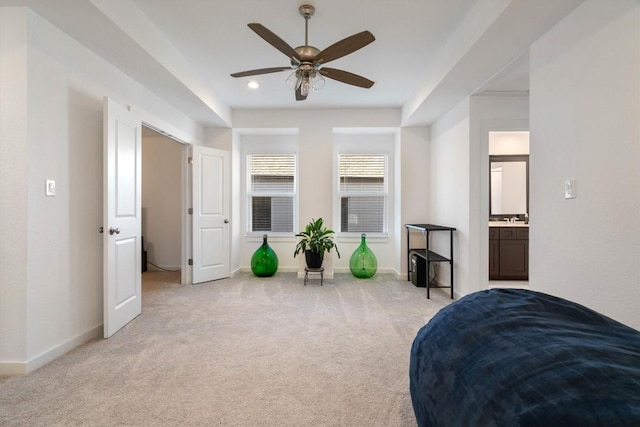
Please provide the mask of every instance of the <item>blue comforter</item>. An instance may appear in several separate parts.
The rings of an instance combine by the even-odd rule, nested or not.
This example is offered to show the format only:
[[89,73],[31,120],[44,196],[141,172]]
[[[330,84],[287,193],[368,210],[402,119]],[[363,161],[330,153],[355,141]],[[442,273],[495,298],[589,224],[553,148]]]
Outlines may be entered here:
[[419,426],[581,426],[640,426],[640,332],[575,303],[545,294],[525,290],[507,289],[494,289],[471,294],[444,308],[418,332],[411,349],[410,368],[410,389],[414,411]]

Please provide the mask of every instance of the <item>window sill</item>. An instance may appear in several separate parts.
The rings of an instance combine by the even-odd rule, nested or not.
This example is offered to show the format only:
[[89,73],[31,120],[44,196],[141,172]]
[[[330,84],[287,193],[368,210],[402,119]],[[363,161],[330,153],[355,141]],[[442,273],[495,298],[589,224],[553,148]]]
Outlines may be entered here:
[[[390,239],[388,233],[366,233],[366,242],[377,243],[387,243]],[[362,233],[341,233],[335,237],[338,242],[352,243],[350,242],[360,242]]]
[[262,242],[264,234],[267,234],[269,242],[292,242],[297,241],[297,237],[292,233],[280,233],[262,232],[246,233],[244,239],[247,242]]

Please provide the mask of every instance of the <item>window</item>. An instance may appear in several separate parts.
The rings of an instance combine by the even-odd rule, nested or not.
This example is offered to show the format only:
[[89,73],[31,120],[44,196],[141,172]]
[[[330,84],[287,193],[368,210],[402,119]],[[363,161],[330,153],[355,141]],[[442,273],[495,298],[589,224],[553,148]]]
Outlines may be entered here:
[[247,155],[249,211],[249,232],[275,232],[290,233],[294,230],[295,182],[296,159],[294,155]]
[[340,218],[341,232],[358,232],[381,233],[386,232],[387,168],[387,157],[381,154],[369,155],[339,155],[339,180]]

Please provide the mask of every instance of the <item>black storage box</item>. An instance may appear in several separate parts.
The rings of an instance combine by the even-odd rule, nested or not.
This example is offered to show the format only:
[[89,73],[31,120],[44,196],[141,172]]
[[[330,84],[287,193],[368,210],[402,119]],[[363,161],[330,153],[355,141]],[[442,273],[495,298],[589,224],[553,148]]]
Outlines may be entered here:
[[427,274],[426,267],[426,260],[422,257],[412,252],[410,261],[411,269],[410,275],[412,284],[417,287],[426,287],[426,278]]
[[141,267],[141,272],[143,272],[143,273],[147,271],[147,252],[148,251],[144,250],[144,237],[141,237],[142,257],[141,255],[142,260]]

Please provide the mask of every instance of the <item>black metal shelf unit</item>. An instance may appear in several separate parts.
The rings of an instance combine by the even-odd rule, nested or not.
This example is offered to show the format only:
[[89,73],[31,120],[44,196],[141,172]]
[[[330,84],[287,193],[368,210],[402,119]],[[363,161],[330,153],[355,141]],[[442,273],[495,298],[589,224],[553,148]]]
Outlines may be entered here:
[[[425,275],[427,279],[426,290],[427,288],[427,298],[430,298],[430,288],[451,288],[451,299],[454,299],[454,279],[453,256],[453,232],[456,228],[429,224],[406,224],[407,234],[407,262],[408,280],[411,280],[411,258],[412,254],[422,257],[425,261],[425,266],[426,270]],[[434,262],[448,262],[450,265],[450,286],[440,286],[429,284],[428,275],[430,264]],[[450,253],[448,258],[429,249],[429,233],[439,231],[449,231]],[[420,231],[424,237],[425,241],[425,248],[411,248],[410,241],[410,234],[411,230]]]

